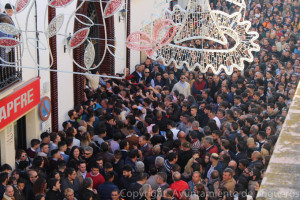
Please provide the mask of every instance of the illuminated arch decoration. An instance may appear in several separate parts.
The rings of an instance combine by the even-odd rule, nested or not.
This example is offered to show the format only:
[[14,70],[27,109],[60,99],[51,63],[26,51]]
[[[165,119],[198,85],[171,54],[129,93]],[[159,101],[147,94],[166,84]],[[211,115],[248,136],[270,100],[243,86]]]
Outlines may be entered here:
[[[191,71],[198,67],[202,73],[207,72],[210,68],[215,74],[219,74],[223,70],[227,74],[232,74],[234,66],[240,70],[244,70],[244,61],[253,62],[253,56],[252,51],[260,51],[259,45],[254,42],[259,36],[257,32],[250,31],[251,25],[250,21],[244,21],[244,14],[246,7],[244,0],[226,0],[239,7],[239,11],[229,14],[222,11],[215,10],[211,10],[208,0],[204,0],[200,6],[198,0],[189,0],[187,10],[183,9],[177,4],[172,11],[166,9],[162,15],[160,20],[167,20],[172,21],[177,31],[172,40],[167,44],[159,41],[160,43],[151,48],[151,54],[148,53],[149,49],[145,48],[145,44],[152,40],[145,36],[150,34],[156,29],[157,19],[149,26],[142,27],[142,31],[132,33],[128,38],[127,43],[127,47],[133,49],[146,51],[146,54],[155,60],[162,59],[165,65],[169,65],[173,64],[177,67],[181,67],[184,65]],[[198,40],[202,43],[200,48],[189,47],[184,45],[184,43],[193,40]],[[209,41],[213,44],[218,44],[216,49],[211,49],[205,48],[205,41]],[[131,38],[135,38],[134,45],[132,45]]]
[[177,28],[174,23],[170,20],[166,19],[163,20],[160,20],[155,23],[153,27],[152,36],[151,36],[144,32],[140,31],[132,33],[127,39],[127,47],[136,50],[145,50],[147,55],[151,58],[155,52],[164,46],[170,43],[175,35],[177,30]]
[[[72,13],[68,16],[63,13],[57,15],[48,25],[47,18],[47,11],[49,6],[56,9],[70,6],[75,0],[49,0],[45,8],[44,23],[44,31],[39,30],[39,36],[47,39],[45,40],[40,40],[36,38],[29,37],[29,32],[33,32],[32,30],[28,30],[29,17],[34,10],[34,5],[39,0],[10,0],[10,2],[14,7],[13,15],[15,15],[14,21],[14,25],[4,23],[0,23],[0,32],[7,34],[9,36],[0,38],[0,48],[11,48],[20,47],[20,57],[13,62],[10,62],[0,55],[0,66],[12,67],[16,67],[17,65],[23,57],[25,50],[29,54],[35,65],[34,67],[30,66],[17,66],[23,68],[70,73],[84,75],[84,73],[78,72],[50,69],[53,65],[53,56],[50,48],[49,39],[55,36],[64,38],[69,55],[72,59],[76,66],[84,70],[93,70],[99,68],[103,62],[106,54],[110,54],[116,58],[116,59],[125,60],[125,57],[118,57],[114,54],[120,50],[108,42],[107,31],[107,25],[105,22],[105,18],[113,17],[120,9],[125,8],[127,16],[127,5],[126,0],[99,0],[100,11],[103,17],[103,24],[94,24],[92,19],[85,15],[76,13],[84,4],[90,0],[78,0],[80,3]],[[40,65],[35,57],[36,49],[49,51],[50,55],[50,64],[47,66]],[[77,63],[73,58],[71,51],[73,49],[78,48],[83,45],[85,46],[84,59],[83,66]],[[94,46],[93,40],[97,39],[105,41],[103,55],[96,55],[100,57],[99,62],[96,63],[95,54],[96,54]],[[104,26],[104,38],[89,38],[89,33],[92,26]],[[74,19],[83,24],[83,28],[70,35],[68,31],[68,28],[72,23]],[[20,23],[18,20],[17,15],[26,12],[26,19]],[[25,49],[23,44],[34,47],[34,49],[28,48]],[[104,77],[117,78],[123,78],[111,75],[113,76],[106,76]],[[22,30],[20,24],[25,23],[24,30]],[[128,32],[125,27],[124,35]],[[127,28],[127,20],[125,20],[125,26]],[[20,36],[15,38],[11,36],[15,35]],[[5,6],[0,3],[0,8]],[[104,75],[95,75],[99,77]],[[47,41],[46,45],[43,41]],[[125,40],[121,42],[125,44]],[[79,20],[84,19],[85,21]]]

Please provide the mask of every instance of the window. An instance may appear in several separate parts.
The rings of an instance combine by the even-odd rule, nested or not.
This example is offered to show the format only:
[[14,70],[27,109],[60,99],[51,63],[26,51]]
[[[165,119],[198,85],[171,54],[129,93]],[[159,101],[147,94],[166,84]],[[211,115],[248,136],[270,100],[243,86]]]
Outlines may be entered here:
[[11,51],[7,53],[7,52],[6,48],[0,48],[0,58],[1,56],[0,62],[1,66],[0,67],[0,91],[5,89],[10,86],[19,81],[22,80],[22,72],[21,68],[17,67],[2,66],[2,64],[8,64],[5,62],[13,62],[17,59],[15,57],[18,53],[19,55],[20,48],[18,47],[14,47],[16,48],[12,48]]

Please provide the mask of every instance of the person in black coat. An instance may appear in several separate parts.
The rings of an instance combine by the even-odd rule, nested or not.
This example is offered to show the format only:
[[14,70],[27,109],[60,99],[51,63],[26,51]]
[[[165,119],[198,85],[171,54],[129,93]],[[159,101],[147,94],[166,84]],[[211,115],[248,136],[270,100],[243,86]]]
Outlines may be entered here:
[[142,79],[143,74],[142,73],[143,69],[144,71],[144,65],[140,65],[138,63],[135,67],[135,70],[132,74],[133,78],[130,80],[135,83],[139,83]]
[[181,145],[183,146],[183,151],[180,151],[178,156],[178,160],[177,165],[178,163],[181,168],[181,173],[183,173],[185,167],[189,160],[193,155],[191,149],[190,144],[189,142],[185,142]]
[[49,172],[53,171],[53,170],[57,169],[58,163],[58,161],[61,157],[60,153],[58,149],[55,149],[51,151],[51,154],[52,158],[49,163],[50,167],[50,171]]
[[84,158],[87,164],[87,167],[86,168],[89,173],[91,171],[91,167],[96,164],[96,160],[93,154],[93,148],[89,146],[85,146],[87,147],[84,147]]
[[65,171],[65,176],[66,176],[61,182],[61,187],[62,191],[64,191],[68,188],[71,188],[74,192],[75,197],[77,198],[79,196],[80,184],[78,177],[76,175],[76,171],[72,168],[67,168]]
[[[166,136],[167,140],[163,143],[163,146],[170,148],[168,149],[173,149],[173,141],[174,143],[173,137],[174,139],[173,134],[174,133],[170,130],[167,130],[166,132]],[[152,160],[151,161],[154,161],[156,157]],[[151,162],[153,163],[155,162]]]
[[178,81],[176,79],[173,71],[169,72],[169,77],[165,82],[165,86],[168,86],[170,90],[172,90],[174,86]]
[[33,185],[39,177],[39,176],[36,170],[30,169],[32,170],[27,171],[29,180],[25,187],[24,192],[25,190],[26,200],[30,200],[35,199],[35,196],[33,190]]
[[118,189],[118,187],[113,183],[114,179],[114,173],[112,171],[108,171],[105,175],[105,181],[104,183],[99,185],[98,188],[98,192],[100,199],[107,200],[107,199],[111,199],[111,193],[114,189]]
[[157,125],[158,126],[160,131],[166,131],[167,129],[168,119],[163,115],[162,111],[157,111],[156,116],[156,117],[153,121],[153,123]]
[[114,153],[114,159],[113,168],[116,173],[117,173],[118,177],[121,177],[122,176],[122,172],[124,165],[124,160],[122,159],[122,155],[121,151],[117,150]]
[[48,181],[48,185],[50,189],[49,190],[46,194],[46,200],[62,200],[64,198],[62,193],[61,192],[60,188],[60,184],[59,180],[55,179],[56,178],[52,178]]
[[127,165],[126,164],[123,168],[123,175],[120,179],[120,184],[119,182],[120,190],[124,193],[121,195],[126,196],[127,194],[127,193],[129,190],[130,185],[136,181],[136,177],[133,174],[132,170],[133,170],[131,166]]
[[146,183],[147,179],[147,174],[145,173],[141,173],[138,178],[137,182],[132,183],[129,187],[129,190],[131,193],[132,194],[130,199],[132,200],[136,200],[140,199],[140,190],[145,183]]
[[240,145],[242,144],[237,144],[236,148],[237,152],[234,156],[233,159],[234,160],[237,162],[238,165],[239,161],[239,160],[243,159],[247,159],[247,154],[245,153],[246,149],[246,145],[244,144]]
[[8,174],[9,173],[7,173],[3,172],[5,173],[0,173],[0,199],[2,199],[5,192],[5,187],[9,179]]
[[125,161],[128,156],[129,152],[128,153],[130,146],[127,140],[125,139],[123,140],[122,140],[119,142],[120,150],[122,154],[122,158],[121,158],[125,163]]
[[89,178],[84,179],[82,186],[82,188],[80,192],[79,199],[82,200],[86,199],[86,197],[92,197],[92,200],[96,200],[99,199],[97,195],[97,193],[95,189],[93,189],[93,182],[92,178],[88,177]]

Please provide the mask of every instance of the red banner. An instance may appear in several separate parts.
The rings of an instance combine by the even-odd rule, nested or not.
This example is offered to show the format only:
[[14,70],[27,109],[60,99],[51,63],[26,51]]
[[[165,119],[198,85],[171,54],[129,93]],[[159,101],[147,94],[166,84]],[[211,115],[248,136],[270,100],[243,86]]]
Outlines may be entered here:
[[0,100],[0,130],[23,115],[27,112],[34,107],[39,104],[40,100],[40,78],[35,78],[25,83],[20,87],[22,88],[15,88],[17,89],[13,93],[6,97]]

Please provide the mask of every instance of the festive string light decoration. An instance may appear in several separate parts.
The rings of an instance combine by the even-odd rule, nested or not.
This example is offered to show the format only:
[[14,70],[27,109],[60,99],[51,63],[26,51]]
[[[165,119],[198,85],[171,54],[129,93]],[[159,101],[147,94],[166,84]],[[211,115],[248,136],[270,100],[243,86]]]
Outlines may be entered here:
[[[244,67],[244,61],[252,62],[253,58],[252,51],[259,51],[259,45],[254,42],[259,36],[257,32],[250,31],[251,25],[250,21],[244,21],[244,14],[246,6],[244,0],[230,0],[231,3],[238,6],[239,10],[231,14],[226,13],[218,10],[211,10],[208,0],[204,0],[201,6],[198,0],[189,0],[187,10],[183,9],[177,4],[172,11],[166,9],[162,15],[160,20],[168,20],[173,22],[166,28],[165,33],[171,37],[174,33],[167,32],[169,29],[176,30],[176,34],[168,44],[162,41],[158,40],[159,43],[145,49],[145,44],[149,43],[149,39],[145,41],[146,36],[157,29],[157,20],[153,22],[153,26],[143,27],[142,31],[132,33],[128,38],[127,43],[127,47],[137,50],[146,50],[146,54],[155,60],[161,59],[165,65],[175,65],[175,67],[180,67],[184,65],[191,71],[198,67],[203,74],[211,69],[213,73],[218,74],[223,70],[228,74],[232,74],[234,66],[242,71]],[[193,40],[198,44],[189,46],[186,44]],[[135,38],[133,46],[132,38]]]
[[[121,51],[116,47],[109,43],[107,33],[107,25],[105,19],[114,16],[122,7],[127,13],[127,7],[126,0],[99,0],[97,5],[100,7],[100,12],[99,16],[102,16],[102,20],[98,19],[98,21],[102,21],[102,24],[95,24],[91,18],[85,14],[76,12],[89,0],[84,0],[78,1],[79,5],[74,10],[68,11],[70,14],[60,13],[48,24],[46,14],[49,6],[55,9],[60,8],[66,8],[75,1],[73,0],[49,0],[44,9],[45,10],[44,23],[44,30],[38,30],[39,38],[34,38],[29,36],[29,33],[34,31],[28,29],[30,21],[30,16],[34,10],[34,6],[37,0],[12,0],[9,2],[15,5],[13,15],[15,15],[14,20],[15,24],[0,23],[0,32],[8,36],[0,37],[0,47],[5,49],[7,52],[11,48],[21,45],[19,52],[18,60],[10,62],[7,59],[7,55],[0,54],[0,66],[25,68],[34,69],[56,71],[51,69],[53,62],[53,56],[50,47],[49,39],[55,36],[59,37],[63,37],[66,42],[65,48],[71,50],[84,46],[85,50],[83,58],[84,64],[82,65],[75,61],[72,54],[72,51],[68,51],[70,56],[78,67],[84,70],[91,70],[99,68],[103,62],[106,54],[110,54],[117,59],[124,60],[126,56],[118,57],[114,54]],[[47,66],[42,66],[37,60],[35,54],[37,49],[42,51],[47,50],[50,54],[50,64]],[[19,66],[17,65],[23,57],[25,51],[31,58],[34,62],[36,66]],[[99,26],[103,27],[101,35],[104,38],[90,38],[89,34],[93,26]],[[96,55],[100,57],[95,64],[96,53],[94,45],[96,40],[104,41],[103,50],[101,55]],[[74,20],[83,25],[81,29],[72,34],[68,32],[71,25]],[[25,14],[21,22],[18,17],[19,13]],[[59,70],[60,72],[73,73],[73,71]],[[126,38],[127,31],[124,27],[124,38]],[[47,40],[40,40],[44,35]],[[124,20],[125,26],[127,28],[127,20]],[[116,78],[116,76],[112,75],[106,77]],[[5,7],[0,2],[0,7]],[[76,74],[83,74],[85,73],[76,72]],[[25,44],[29,47],[24,49]],[[44,8],[38,7],[40,11]],[[126,46],[123,38],[123,45]],[[123,72],[125,72],[125,65],[124,68]],[[25,26],[20,26],[21,24]]]

